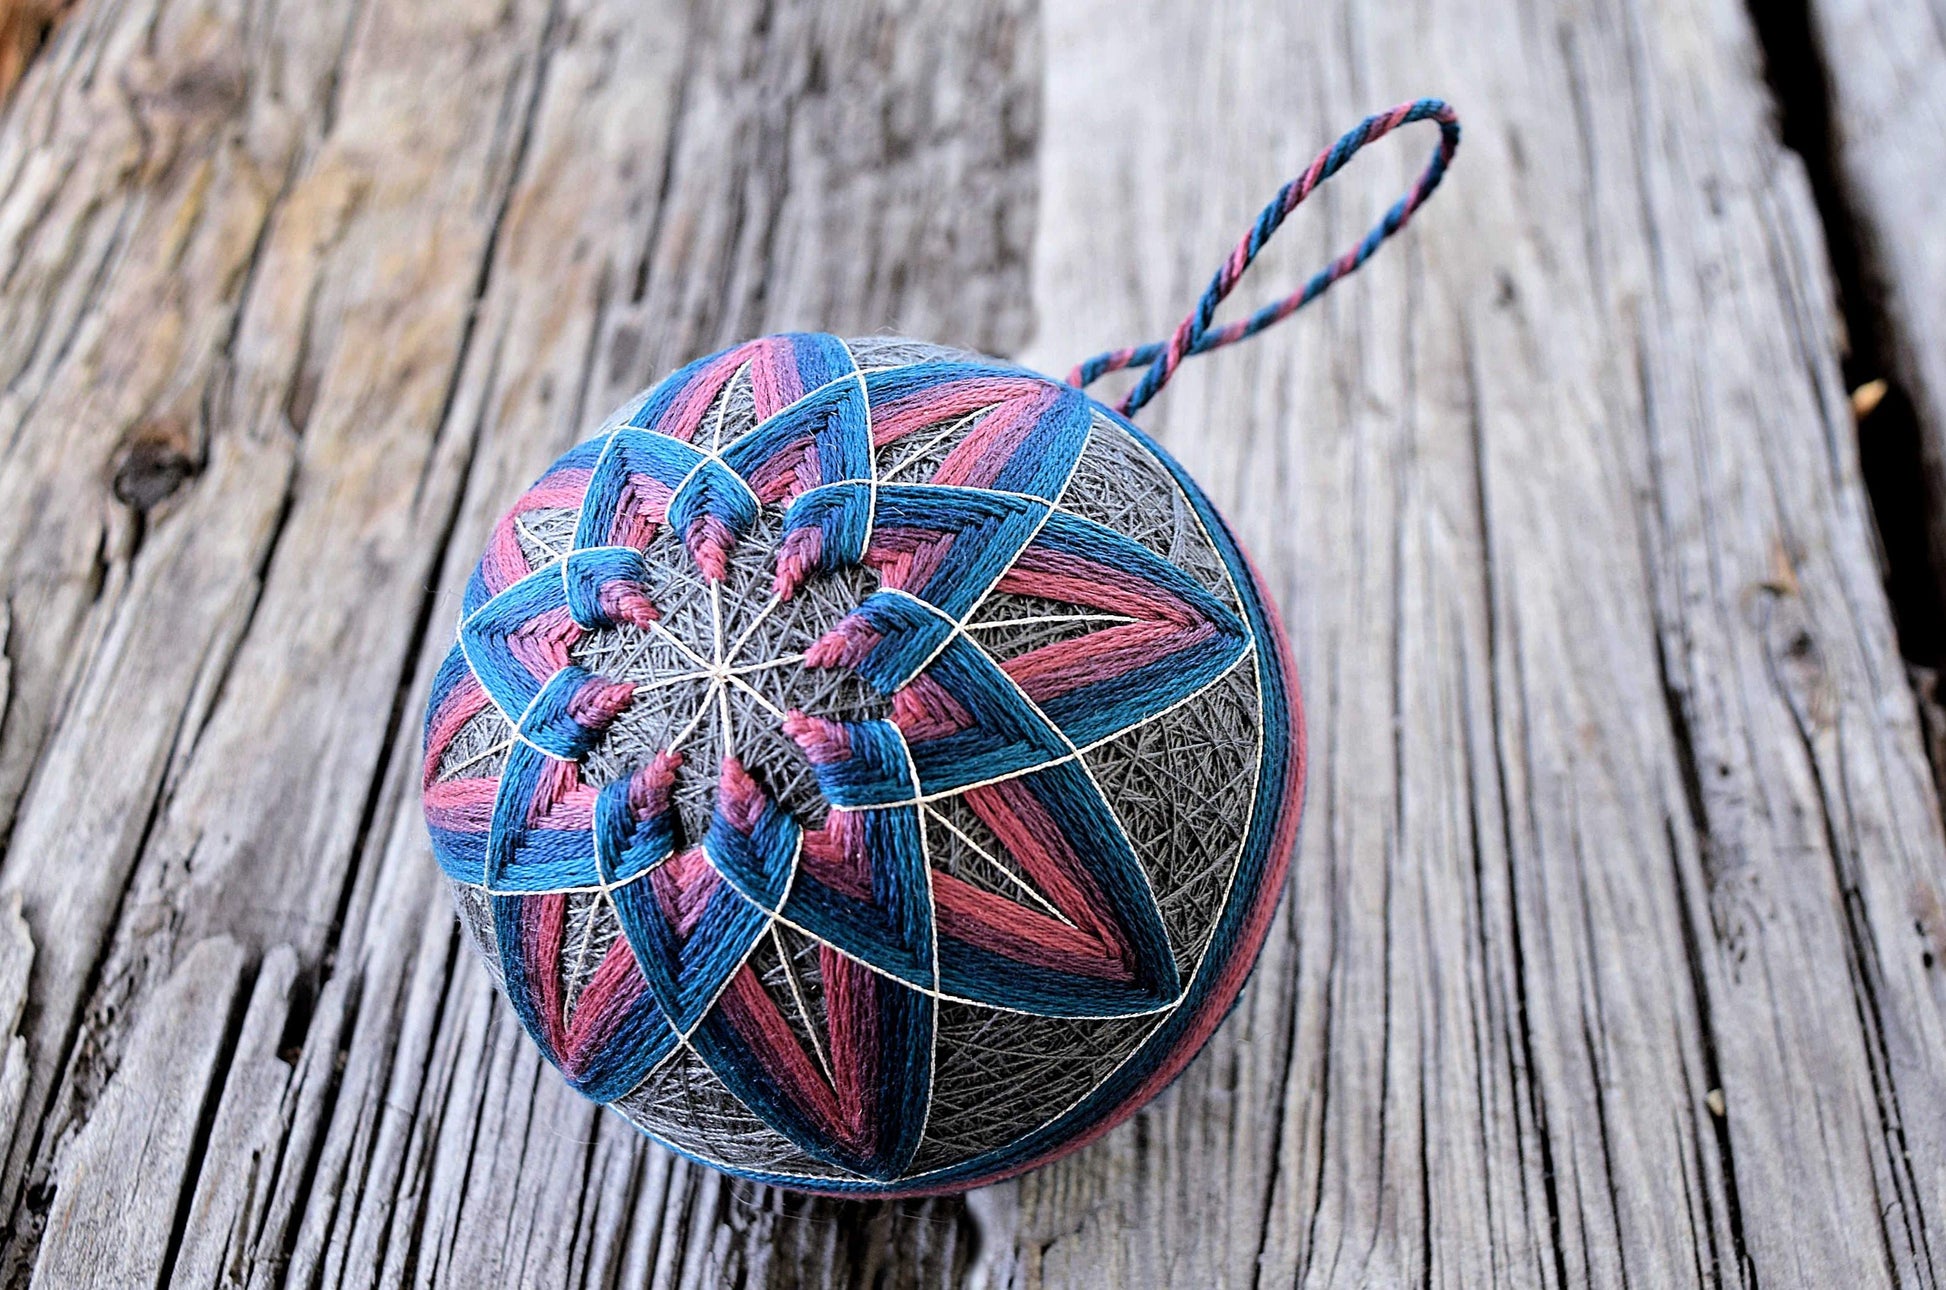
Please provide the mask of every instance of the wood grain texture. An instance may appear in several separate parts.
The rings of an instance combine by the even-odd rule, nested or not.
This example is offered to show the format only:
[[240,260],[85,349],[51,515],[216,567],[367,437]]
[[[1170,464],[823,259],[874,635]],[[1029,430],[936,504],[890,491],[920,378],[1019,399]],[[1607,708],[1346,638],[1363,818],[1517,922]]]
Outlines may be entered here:
[[[568,4],[479,2],[444,5],[90,5],[77,12],[10,104],[0,147],[7,238],[0,496],[32,524],[6,525],[11,692],[0,743],[0,803],[13,822],[4,884],[20,894],[37,949],[23,1120],[5,1174],[11,1277],[39,1259],[47,1218],[142,1017],[185,954],[214,934],[297,965],[288,984],[259,970],[222,1085],[186,1218],[172,1201],[131,1219],[180,1236],[175,1272],[304,1284],[385,1276],[476,1284],[492,1275],[601,1282],[650,1260],[695,1280],[700,1260],[771,1257],[761,1216],[749,1240],[726,1244],[700,1216],[694,1245],[662,1238],[654,1192],[679,1216],[748,1204],[649,1153],[552,1085],[457,946],[444,896],[411,818],[424,666],[453,617],[458,584],[503,500],[618,399],[682,356],[771,326],[898,326],[992,349],[1016,346],[1027,324],[1036,33],[1018,10]],[[953,1259],[952,1228],[926,1245]]]
[[1946,241],[1937,232],[1946,215],[1946,176],[1939,163],[1938,139],[1946,135],[1946,8],[1932,0],[1802,0],[1812,45],[1825,81],[1829,158],[1837,199],[1856,239],[1864,307],[1872,316],[1882,357],[1916,417],[1922,468],[1930,501],[1929,552],[1940,596],[1946,597],[1946,398]]
[[[1937,1284],[1946,1268],[1946,839],[1872,550],[1822,235],[1803,172],[1778,141],[1748,14],[1733,0],[1109,3],[398,1],[84,0],[25,77],[0,122],[0,815],[8,824],[0,950],[6,1281],[50,1285],[626,1285]],[[1207,1053],[1149,1111],[1069,1161],[960,1200],[835,1204],[729,1182],[653,1148],[560,1085],[462,945],[418,816],[417,718],[467,571],[499,509],[611,405],[684,358],[765,329],[900,330],[1062,369],[1091,349],[1162,333],[1274,187],[1362,111],[1428,91],[1457,101],[1469,132],[1454,176],[1414,229],[1300,322],[1187,368],[1146,418],[1234,517],[1286,609],[1308,698],[1315,773],[1291,889],[1254,983]],[[1357,235],[1418,168],[1431,131],[1363,157],[1298,216],[1241,290],[1266,297]]]
[[[1406,243],[1289,336],[1198,365],[1170,393],[1154,422],[1231,507],[1288,606],[1318,754],[1286,925],[1237,1019],[1113,1165],[1079,1163],[1022,1184],[1024,1275],[1062,1282],[1100,1265],[1225,1281],[1873,1284],[1937,1279],[1942,1116],[1935,930],[1913,915],[1938,899],[1939,817],[1873,564],[1820,236],[1803,174],[1776,142],[1747,16],[1736,4],[1346,7],[1340,21],[1296,25],[1242,0],[1128,27],[1099,6],[1046,33],[1051,49],[1092,32],[1100,59],[1053,69],[1038,280],[1047,313],[1087,319],[1087,342],[1106,341],[1192,297],[1205,263],[1176,248],[1220,244],[1252,207],[1217,194],[1267,191],[1312,142],[1365,106],[1438,90],[1465,108],[1469,138],[1453,178]],[[1288,278],[1352,238],[1420,161],[1400,151],[1349,172],[1283,253]],[[1077,253],[1097,242],[1169,248],[1132,276]],[[1145,67],[1148,92],[1108,101],[1119,66]],[[1165,181],[1135,182],[1139,154],[1181,159]]]

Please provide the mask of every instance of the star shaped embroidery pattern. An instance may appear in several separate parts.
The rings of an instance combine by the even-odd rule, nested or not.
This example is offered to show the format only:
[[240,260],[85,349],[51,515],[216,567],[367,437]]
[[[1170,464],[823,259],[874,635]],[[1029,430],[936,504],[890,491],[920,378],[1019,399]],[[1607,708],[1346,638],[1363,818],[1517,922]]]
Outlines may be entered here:
[[[561,458],[502,522],[468,589],[456,647],[437,677],[427,723],[426,808],[438,858],[450,877],[490,892],[502,981],[525,1027],[575,1086],[602,1101],[622,1096],[681,1045],[691,1049],[750,1111],[813,1157],[868,1179],[901,1177],[925,1133],[939,1000],[1052,1017],[1115,1018],[1168,1010],[1183,986],[1148,875],[1083,755],[1213,687],[1255,648],[1242,620],[1195,579],[1137,542],[1058,505],[1090,433],[1092,406],[1080,393],[1014,368],[941,360],[863,371],[836,337],[787,334],[695,362],[660,384],[604,433]],[[567,931],[566,898],[594,892],[622,927],[569,1008],[560,965],[595,952]],[[435,771],[459,729],[492,708],[510,727],[489,774],[455,779]],[[935,866],[926,839],[942,823],[996,876],[984,884]],[[780,927],[817,943],[821,1026],[789,966]],[[786,964],[787,998],[777,1000],[748,964],[767,936]],[[984,642],[1025,625],[1046,628],[1047,642],[1001,658]],[[996,623],[977,615],[997,595],[1046,610]],[[904,454],[880,476],[879,458],[896,445]]]

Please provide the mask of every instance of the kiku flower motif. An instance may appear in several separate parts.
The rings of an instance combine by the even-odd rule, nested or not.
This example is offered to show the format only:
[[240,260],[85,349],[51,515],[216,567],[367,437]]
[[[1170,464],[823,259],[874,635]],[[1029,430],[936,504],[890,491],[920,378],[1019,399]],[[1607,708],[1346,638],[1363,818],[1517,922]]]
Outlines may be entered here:
[[[1143,861],[1089,766],[1087,753],[1201,695],[1255,655],[1253,630],[1203,583],[1143,544],[1060,504],[1089,436],[1095,406],[1077,391],[1009,366],[937,359],[864,369],[836,337],[790,334],[749,343],[684,367],[553,466],[500,524],[466,591],[457,642],[436,680],[427,722],[425,801],[436,853],[447,875],[490,899],[499,976],[526,1029],[577,1089],[604,1102],[625,1096],[678,1051],[692,1052],[753,1115],[813,1158],[865,1180],[898,1180],[911,1169],[932,1105],[938,1009],[951,1003],[1053,1018],[1138,1018],[1175,1008],[1187,986]],[[930,853],[943,828],[987,865],[988,882],[945,871]],[[589,917],[570,929],[567,898],[592,899],[621,935],[602,944]],[[483,714],[499,716],[497,741],[458,757],[459,741]],[[815,944],[815,991],[779,938]],[[784,966],[768,983],[751,961],[767,941]],[[1045,638],[1027,648],[995,649],[1031,630]],[[1000,597],[1029,611],[982,616]]]

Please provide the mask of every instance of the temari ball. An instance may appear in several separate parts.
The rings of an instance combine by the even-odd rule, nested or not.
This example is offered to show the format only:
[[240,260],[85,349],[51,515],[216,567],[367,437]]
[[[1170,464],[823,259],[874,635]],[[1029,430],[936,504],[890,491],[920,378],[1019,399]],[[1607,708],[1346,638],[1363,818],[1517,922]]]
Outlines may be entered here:
[[690,364],[630,404],[549,468],[501,520],[466,588],[456,643],[436,677],[425,727],[425,816],[466,926],[532,1040],[572,1086],[675,1150],[735,1175],[812,1191],[890,1195],[958,1191],[1022,1171],[1097,1137],[1161,1090],[1207,1040],[1234,1000],[1259,950],[1286,873],[1304,781],[1303,720],[1283,632],[1245,554],[1194,480],[1129,421],[1078,390],[1017,366],[911,341],[789,333],[756,340]]

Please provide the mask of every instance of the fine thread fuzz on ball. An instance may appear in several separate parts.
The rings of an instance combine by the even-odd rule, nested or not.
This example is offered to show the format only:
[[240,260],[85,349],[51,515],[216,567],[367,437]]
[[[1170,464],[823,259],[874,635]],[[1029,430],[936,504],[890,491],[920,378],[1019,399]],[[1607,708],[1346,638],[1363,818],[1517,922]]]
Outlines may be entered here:
[[763,338],[690,364],[555,463],[499,524],[467,589],[456,646],[437,676],[426,722],[425,814],[466,925],[527,1032],[570,1083],[677,1150],[739,1175],[816,1191],[889,1194],[955,1191],[1022,1170],[1091,1139],[1155,1094],[1203,1044],[1243,983],[1280,891],[1302,789],[1302,724],[1281,629],[1234,540],[1196,486],[1139,431],[1075,389],[989,359],[911,342],[796,334]]

